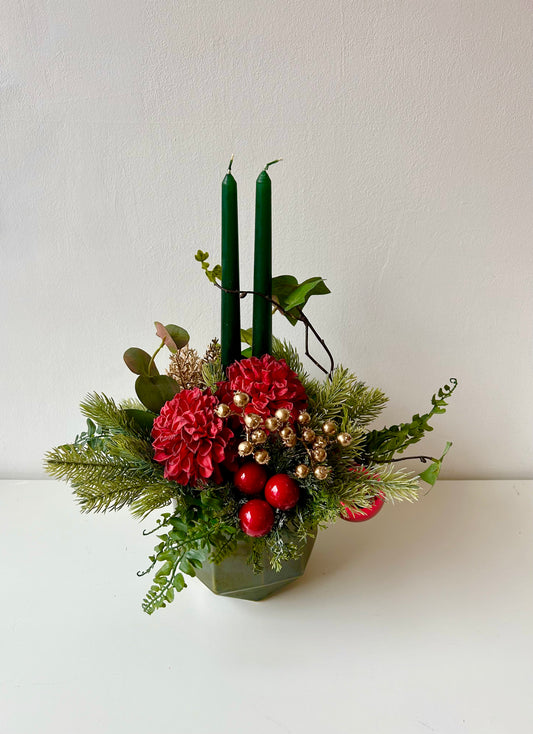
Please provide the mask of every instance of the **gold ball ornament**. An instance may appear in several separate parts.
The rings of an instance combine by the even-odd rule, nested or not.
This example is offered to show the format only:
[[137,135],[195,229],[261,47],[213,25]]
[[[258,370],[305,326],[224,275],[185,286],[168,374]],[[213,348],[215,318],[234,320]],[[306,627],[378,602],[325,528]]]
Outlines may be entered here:
[[312,429],[305,429],[302,434],[302,438],[304,442],[308,443],[312,443],[315,439],[316,434],[315,433]]
[[297,421],[302,425],[306,425],[310,422],[311,418],[310,414],[306,411],[302,411],[298,416]]
[[242,392],[235,392],[233,399],[233,401],[237,407],[242,408],[246,407],[249,402],[250,398],[246,393]]
[[284,439],[284,445],[289,448],[291,448],[295,446],[297,442],[297,438],[295,434],[293,432],[288,438]]
[[252,430],[259,428],[261,424],[261,419],[259,415],[253,413],[245,414],[244,422],[247,427]]
[[340,445],[344,447],[347,447],[351,444],[352,440],[352,435],[346,432],[342,432],[344,433],[340,433],[337,437],[337,440]]
[[316,447],[318,448],[314,448],[312,452],[312,456],[316,461],[321,462],[325,460],[327,455],[325,449],[321,447]]
[[244,441],[238,444],[238,451],[239,455],[243,457],[251,454],[253,450],[253,446],[251,442],[249,441]]
[[295,472],[296,476],[301,479],[303,479],[307,477],[309,473],[309,468],[307,465],[301,464],[296,467]]
[[272,416],[272,417],[267,418],[265,421],[265,428],[270,431],[275,431],[279,428],[279,424],[278,419]]
[[266,464],[270,461],[270,456],[268,452],[264,450],[259,450],[254,453],[254,458],[257,463],[262,464]]
[[280,434],[283,439],[287,439],[293,436],[294,432],[292,428],[288,426],[285,426],[285,427],[281,429]]
[[315,467],[314,473],[315,477],[319,480],[325,480],[328,476],[332,468],[322,465]]
[[231,412],[230,408],[227,404],[221,403],[216,407],[216,412],[217,416],[223,419],[227,417],[230,413]]
[[276,410],[275,415],[279,422],[284,423],[288,421],[290,417],[290,412],[288,409],[284,408],[279,408],[281,409]]
[[264,430],[260,429],[254,431],[251,435],[251,439],[254,444],[260,444],[264,443],[267,439],[267,436]]
[[313,446],[313,448],[325,448],[328,444],[329,442],[327,437],[322,435],[318,435],[315,439]]
[[332,420],[329,420],[325,421],[322,427],[323,432],[328,435],[333,435],[337,432],[338,428],[336,423]]

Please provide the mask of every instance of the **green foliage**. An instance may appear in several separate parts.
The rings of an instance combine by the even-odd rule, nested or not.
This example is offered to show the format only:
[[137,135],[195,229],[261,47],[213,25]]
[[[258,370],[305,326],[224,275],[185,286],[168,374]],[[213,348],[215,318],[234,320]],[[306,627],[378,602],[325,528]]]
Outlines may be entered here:
[[202,378],[207,388],[209,388],[213,394],[215,393],[217,388],[216,383],[225,379],[224,373],[222,367],[220,357],[216,361],[210,362],[202,362]]
[[457,387],[457,382],[456,378],[450,378],[451,387],[447,384],[436,393],[431,399],[432,407],[430,411],[422,416],[418,414],[414,415],[410,423],[404,423],[379,430],[375,430],[367,434],[365,445],[365,456],[375,462],[386,462],[393,458],[394,454],[404,452],[407,447],[421,440],[425,433],[434,429],[429,425],[429,421],[435,414],[444,414],[450,397]]
[[160,466],[152,462],[149,456],[150,447],[137,437],[116,436],[105,439],[105,447],[93,448],[89,445],[82,446],[74,444],[60,446],[47,453],[45,459],[45,467],[48,474],[55,478],[69,482],[82,512],[99,512],[114,511],[129,505],[134,516],[143,517],[153,510],[169,503],[178,493],[177,485],[164,479]]
[[[293,275],[283,275],[272,278],[272,299],[282,309],[281,313],[294,325],[301,319],[301,311],[305,306],[311,296],[328,294],[331,292],[325,283],[323,277],[312,277],[300,283]],[[199,262],[209,281],[214,284],[220,283],[222,276],[222,270],[220,265],[216,265],[210,268],[208,252],[198,250],[194,259]]]
[[104,394],[93,393],[89,393],[81,403],[80,408],[83,415],[88,418],[102,428],[113,432],[137,435],[139,431],[132,420],[127,414],[125,410],[117,405],[113,399],[108,397]]
[[452,442],[447,442],[443,453],[439,459],[435,461],[425,470],[419,474],[419,478],[432,486],[434,486],[437,480],[441,470],[442,464],[444,458],[448,452],[452,445]]
[[103,512],[120,509],[128,504],[134,516],[143,517],[155,509],[168,505],[171,500],[179,497],[181,488],[175,483],[166,480],[163,475],[163,467],[154,461],[149,433],[131,417],[130,409],[123,409],[107,396],[95,393],[87,396],[81,405],[82,411],[88,418],[88,431],[79,435],[73,444],[62,445],[48,452],[45,458],[45,469],[52,477],[70,482],[82,512]]
[[347,369],[341,366],[336,366],[331,379],[323,382],[316,380],[309,382],[306,387],[309,400],[310,410],[319,423],[327,418],[346,421],[358,427],[364,426],[376,418],[381,412],[388,399],[380,389],[368,387]]
[[138,429],[143,431],[148,436],[149,436],[153,427],[153,423],[157,414],[150,411],[142,410],[135,408],[125,408],[124,411],[129,419],[136,425]]
[[287,364],[298,376],[307,392],[307,388],[310,383],[310,378],[301,360],[297,351],[290,343],[285,340],[280,340],[273,336],[272,341],[272,356],[278,360],[283,359]]
[[158,414],[165,402],[172,399],[179,391],[179,385],[176,380],[166,375],[158,375],[154,377],[149,377],[141,375],[136,379],[135,386],[135,390],[139,399],[148,410],[154,413]]
[[196,260],[201,263],[201,266],[205,273],[208,279],[211,283],[215,283],[221,280],[222,274],[222,270],[220,265],[216,265],[210,270],[210,266],[208,261],[209,257],[209,253],[198,250],[195,256]]
[[304,307],[312,295],[323,295],[331,292],[325,284],[323,278],[319,277],[312,277],[299,284],[295,277],[290,275],[283,275],[272,278],[272,294],[273,298],[284,311],[284,315],[293,326],[300,320],[300,312]]
[[87,431],[82,432],[75,437],[74,444],[78,446],[83,446],[87,445],[91,448],[97,449],[103,446],[105,437],[109,434],[108,429],[96,425],[89,417],[86,422],[87,424]]
[[238,533],[230,509],[233,509],[233,501],[228,501],[227,488],[222,488],[218,491],[206,490],[182,497],[182,503],[178,513],[174,514],[164,513],[157,526],[156,530],[168,528],[162,535],[158,535],[159,542],[150,557],[151,565],[138,575],[144,575],[152,571],[156,564],[161,564],[155,573],[152,585],[147,593],[142,605],[144,610],[149,614],[165,606],[173,600],[175,592],[181,591],[186,585],[183,574],[195,577],[198,568],[212,556],[212,548],[215,549],[214,562],[219,562],[234,549]]
[[131,347],[124,352],[123,359],[130,371],[138,375],[155,376],[159,374],[158,370],[152,358],[145,350],[135,347]]
[[183,328],[173,324],[168,324],[165,326],[160,322],[156,321],[154,323],[156,327],[156,334],[161,338],[163,343],[169,350],[173,354],[188,344],[190,339],[188,332]]

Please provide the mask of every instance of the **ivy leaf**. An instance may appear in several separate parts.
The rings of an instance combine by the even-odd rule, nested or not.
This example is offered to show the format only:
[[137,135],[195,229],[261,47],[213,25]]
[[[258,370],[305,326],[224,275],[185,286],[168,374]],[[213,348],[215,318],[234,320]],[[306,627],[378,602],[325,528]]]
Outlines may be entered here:
[[443,453],[439,460],[432,463],[426,470],[419,474],[420,479],[434,487],[437,480],[441,470],[442,464],[444,458],[448,452],[452,445],[452,442],[447,442]]
[[312,295],[322,295],[329,294],[330,291],[325,284],[324,280],[320,277],[317,277],[308,279],[296,287],[292,292],[287,299],[286,304],[287,309],[290,310],[297,306],[304,306]]
[[299,309],[303,308],[312,295],[321,295],[330,293],[322,277],[316,277],[310,278],[300,284],[294,276],[288,275],[283,275],[272,278],[272,292],[274,300],[278,303],[285,313],[284,314],[291,324],[295,325],[300,317]]
[[250,328],[248,329],[242,329],[240,330],[241,342],[247,344],[251,346],[252,344],[252,329]]

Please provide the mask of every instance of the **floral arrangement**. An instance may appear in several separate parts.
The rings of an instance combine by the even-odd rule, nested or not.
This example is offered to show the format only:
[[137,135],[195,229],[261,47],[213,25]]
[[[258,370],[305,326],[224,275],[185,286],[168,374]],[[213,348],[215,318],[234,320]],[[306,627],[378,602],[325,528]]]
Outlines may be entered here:
[[[270,180],[265,167],[257,180],[255,290],[240,291],[236,266],[236,187],[230,168],[223,182],[222,265],[210,268],[208,254],[200,251],[195,255],[210,281],[222,291],[222,343],[214,339],[202,358],[190,345],[187,330],[172,324],[155,323],[159,343],[152,355],[136,346],[123,353],[126,365],[135,375],[136,399],[118,402],[100,393],[89,394],[80,406],[88,427],[73,442],[53,449],[46,455],[46,469],[52,476],[69,481],[82,512],[103,512],[128,507],[135,518],[144,518],[164,508],[153,529],[158,541],[144,573],[155,572],[142,606],[148,614],[167,605],[186,586],[185,575],[193,576],[206,563],[218,564],[234,552],[238,542],[247,541],[251,567],[259,572],[266,552],[272,569],[279,570],[286,561],[300,557],[308,539],[337,518],[356,523],[374,517],[385,502],[416,499],[421,480],[434,485],[450,442],[440,458],[424,456],[411,457],[431,464],[419,475],[397,467],[398,456],[432,429],[428,422],[443,411],[458,382],[453,378],[432,397],[429,411],[401,424],[378,429],[370,428],[388,401],[382,391],[368,386],[349,370],[334,363],[329,350],[303,311],[310,296],[330,293],[321,277],[299,283],[293,276],[272,277],[268,267],[270,238],[269,225]],[[306,331],[306,353],[325,374],[324,380],[309,375],[293,345],[271,336],[272,310],[277,310],[293,324],[303,323]],[[241,331],[239,303],[248,293],[254,296],[254,328]],[[330,367],[323,367],[308,350],[310,333],[327,353]],[[165,347],[171,353],[166,374],[160,374],[154,358]],[[261,202],[262,185],[267,181],[268,190]]]

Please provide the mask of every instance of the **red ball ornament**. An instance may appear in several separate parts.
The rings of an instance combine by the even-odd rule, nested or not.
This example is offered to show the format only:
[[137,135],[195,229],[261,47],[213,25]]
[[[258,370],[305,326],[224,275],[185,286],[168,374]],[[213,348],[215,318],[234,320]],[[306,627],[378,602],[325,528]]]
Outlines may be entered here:
[[244,494],[249,495],[254,495],[260,493],[266,484],[268,476],[265,468],[254,461],[251,461],[244,464],[236,471],[233,478],[235,487]]
[[252,499],[245,503],[241,508],[239,512],[239,517],[241,530],[247,535],[253,537],[261,537],[269,533],[274,523],[274,513],[270,505],[265,501],[261,499]]
[[374,517],[382,509],[385,500],[382,494],[378,494],[375,498],[371,506],[366,508],[351,507],[342,502],[339,502],[343,508],[340,514],[340,517],[345,520],[351,522],[360,522],[368,520]]
[[277,509],[288,510],[294,507],[298,502],[300,493],[298,485],[295,480],[285,474],[278,474],[271,477],[266,484],[265,489],[265,497],[268,503]]

